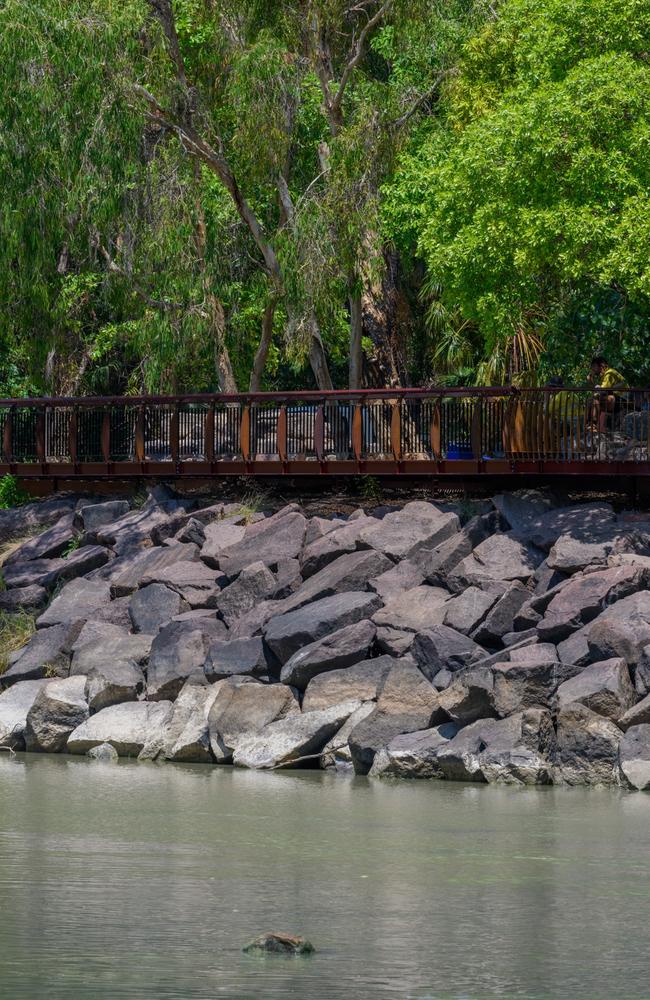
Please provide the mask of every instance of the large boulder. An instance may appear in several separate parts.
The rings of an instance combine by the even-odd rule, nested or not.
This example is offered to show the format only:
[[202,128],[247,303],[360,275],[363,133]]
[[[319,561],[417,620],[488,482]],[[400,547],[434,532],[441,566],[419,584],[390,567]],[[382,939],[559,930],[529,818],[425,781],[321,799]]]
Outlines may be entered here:
[[621,566],[573,578],[559,588],[557,593],[548,604],[543,619],[536,625],[541,640],[556,642],[565,638],[574,631],[596,618],[605,607],[633,593],[643,585],[643,573],[630,566]]
[[454,513],[443,511],[432,504],[422,501],[415,501],[406,504],[402,509],[388,514],[383,519],[364,526],[358,536],[359,547],[376,549],[396,561],[413,555],[418,549],[435,547],[460,530],[459,517]]
[[204,667],[211,642],[225,635],[225,626],[217,620],[200,619],[192,621],[173,622],[162,628],[152,642],[147,673],[147,698],[152,701],[174,700],[180,691],[187,678],[193,675],[204,676]]
[[485,650],[470,638],[441,623],[417,634],[411,650],[412,654],[425,676],[433,681],[438,673],[443,670],[452,673],[475,664],[485,657]]
[[233,763],[237,766],[258,769],[268,769],[294,765],[306,758],[312,759],[318,756],[328,742],[359,706],[359,702],[349,702],[323,710],[293,715],[272,723],[257,733],[243,738],[237,744],[233,753]]
[[553,727],[549,713],[539,709],[530,709],[503,720],[489,719],[479,720],[463,729],[436,750],[436,765],[441,777],[451,780],[527,784],[545,784],[551,781],[551,766],[550,759],[554,745]]
[[44,532],[23,543],[4,559],[4,566],[34,560],[51,559],[62,555],[75,537],[73,525],[74,513],[67,513],[51,527]]
[[349,772],[353,771],[353,765],[351,752],[349,744],[349,737],[354,728],[364,719],[374,711],[375,704],[371,701],[361,703],[324,747],[320,755],[319,763],[322,770],[333,769],[337,771]]
[[114,523],[129,514],[129,501],[121,499],[117,499],[91,504],[85,504],[79,507],[75,515],[75,526],[84,531],[85,535],[92,537],[95,541],[99,530]]
[[303,711],[321,710],[343,702],[357,700],[364,703],[374,701],[378,698],[388,674],[397,661],[395,657],[386,655],[364,660],[350,666],[318,674],[308,683],[303,699]]
[[493,647],[502,643],[505,636],[513,630],[515,617],[529,596],[529,592],[525,585],[519,581],[515,581],[508,588],[496,601],[483,619],[477,626],[471,634],[475,642],[489,647]]
[[302,551],[307,521],[305,517],[296,511],[279,518],[274,517],[249,527],[241,541],[221,550],[218,560],[220,569],[229,577],[233,577],[247,566],[260,561],[270,568],[274,568],[281,562],[289,558],[298,558]]
[[90,623],[87,623],[74,644],[70,674],[75,675],[86,675],[93,669],[103,669],[119,663],[132,662],[139,666],[145,665],[148,659],[153,639],[151,635],[139,634],[135,635],[127,633],[118,626],[114,626],[103,623],[94,623],[93,629],[89,628]]
[[276,588],[276,578],[265,563],[261,561],[256,561],[244,568],[235,581],[225,588],[216,599],[216,607],[221,618],[230,626],[253,609],[262,601],[273,593]]
[[[159,755],[169,760],[191,763],[209,763],[213,761],[210,743],[209,724],[209,713],[219,693],[219,685],[215,684],[195,683],[191,678],[184,686],[174,704],[169,720],[162,728],[162,741]],[[140,757],[146,754],[146,746],[141,753]]]
[[646,590],[632,594],[607,607],[588,627],[587,636],[590,657],[592,661],[619,657],[623,657],[629,665],[636,665],[642,658],[644,649],[650,642],[650,591]]
[[171,702],[161,701],[155,703],[145,702],[131,702],[114,705],[106,708],[92,716],[76,728],[70,735],[67,742],[68,753],[84,754],[90,749],[103,743],[110,743],[121,757],[137,756],[147,742],[151,740],[168,719],[172,708]]
[[24,738],[27,716],[42,687],[48,682],[42,679],[21,681],[16,683],[10,688],[0,693],[0,748],[7,748],[15,750],[22,750],[26,747]]
[[157,505],[146,504],[140,509],[131,511],[113,521],[94,530],[98,543],[113,548],[119,555],[150,547],[153,542],[154,532],[158,531],[157,542],[161,543],[164,537],[171,537],[181,525],[184,511],[173,502],[169,506],[176,509],[166,510]]
[[450,588],[459,592],[472,585],[482,586],[489,583],[519,580],[525,582],[530,578],[543,559],[543,553],[533,546],[516,538],[512,533],[493,534],[476,546],[471,554],[461,561],[448,578]]
[[28,751],[50,752],[55,753],[64,751],[69,735],[88,718],[89,708],[85,696],[85,677],[69,677],[49,681],[40,689],[27,716],[25,731],[25,744]]
[[492,589],[486,590],[475,587],[468,587],[465,591],[448,601],[445,606],[445,611],[442,623],[465,635],[470,635],[483,621],[492,607],[503,594],[501,589]]
[[398,735],[383,749],[376,754],[369,775],[375,777],[418,778],[435,778],[441,776],[437,761],[437,754],[440,748],[456,735],[458,728],[453,722],[446,722],[435,727],[419,731]]
[[650,694],[648,694],[622,714],[620,718],[616,720],[619,727],[624,731],[634,726],[645,724],[650,724]]
[[246,530],[244,526],[228,519],[224,519],[208,524],[204,529],[205,538],[201,550],[201,559],[209,566],[215,569],[219,568],[219,556],[222,551],[242,541]]
[[424,582],[424,575],[412,561],[404,559],[369,581],[369,587],[378,594],[385,603],[399,594],[419,586]]
[[493,502],[501,514],[508,522],[515,533],[535,546],[548,552],[561,535],[583,534],[603,531],[615,522],[615,514],[611,505],[600,502],[588,503],[562,507],[555,506],[548,498],[538,497],[527,500],[514,494],[506,494],[493,498]]
[[20,537],[33,530],[46,528],[55,523],[65,515],[74,511],[77,504],[77,498],[73,496],[64,496],[36,502],[5,510],[0,510],[0,542],[4,542],[13,538]]
[[562,710],[575,703],[580,704],[613,721],[617,720],[635,704],[637,697],[631,681],[627,664],[621,657],[594,663],[583,669],[575,676],[567,680],[558,687],[557,694],[558,709]]
[[3,567],[3,578],[7,588],[21,588],[36,585],[51,591],[56,584],[84,576],[108,563],[110,556],[108,549],[101,546],[84,546],[73,551],[66,557],[18,562]]
[[306,545],[301,560],[302,575],[307,578],[338,558],[357,549],[357,543],[360,535],[367,526],[378,524],[376,519],[364,515],[351,520],[322,537]]
[[146,575],[158,570],[172,566],[183,561],[197,561],[199,553],[198,547],[191,544],[179,544],[172,547],[162,546],[127,552],[117,559],[101,573],[101,577],[110,583],[112,597],[123,597],[131,594],[139,588]]
[[536,659],[498,663],[492,666],[493,682],[493,703],[497,714],[502,717],[536,706],[551,707],[558,687],[580,672],[580,668],[572,664],[559,663],[555,657],[550,657],[542,652]]
[[265,640],[270,648],[281,664],[285,663],[301,648],[345,626],[371,617],[381,605],[381,600],[376,594],[367,592],[350,592],[331,596],[309,604],[299,609],[271,619],[264,629]]
[[341,593],[367,590],[371,579],[383,573],[393,565],[387,557],[379,552],[371,550],[351,552],[342,556],[311,576],[292,594],[283,603],[283,612],[289,612],[319,599]]
[[266,658],[262,639],[257,637],[233,639],[215,639],[210,645],[204,668],[207,678],[213,682],[232,676],[240,676],[263,677],[268,673],[268,664]]
[[648,544],[648,532],[631,530],[623,526],[614,525],[601,530],[584,530],[560,536],[551,549],[547,560],[549,567],[570,574],[595,565],[606,565],[609,557],[618,553],[645,552]]
[[221,583],[225,582],[223,575],[207,567],[203,562],[192,560],[184,560],[169,566],[159,567],[147,571],[142,578],[140,586],[145,587],[150,584],[162,584],[179,595],[187,604],[190,608],[216,608]]
[[89,581],[81,579],[72,581],[64,586],[60,593],[51,603],[47,609],[37,620],[36,625],[39,629],[61,624],[71,625],[78,622],[82,623],[93,617],[96,611],[110,602],[110,589],[108,584],[100,581]]
[[620,742],[618,763],[619,777],[622,784],[630,788],[643,791],[650,790],[650,724],[638,724],[629,728]]
[[435,585],[445,585],[448,575],[458,566],[460,562],[471,554],[474,548],[495,532],[497,526],[495,514],[474,517],[458,532],[452,535],[443,542],[432,548],[427,547],[417,550],[412,556],[412,560],[428,581]]
[[494,701],[494,681],[491,671],[487,668],[477,668],[472,670],[464,671],[453,679],[450,685],[439,694],[439,706],[453,722],[459,726],[466,726],[480,719],[495,717],[497,713]]
[[37,631],[24,646],[10,657],[10,667],[0,676],[0,682],[6,687],[19,681],[39,679],[45,676],[63,676],[69,672],[72,646],[79,633],[80,625],[76,623],[72,625],[59,625]]
[[428,585],[423,585],[397,594],[388,600],[384,607],[379,609],[373,617],[376,626],[383,626],[404,631],[420,632],[442,622],[446,612],[446,603],[450,596],[446,590]]
[[350,734],[349,743],[354,769],[357,774],[366,774],[372,766],[376,753],[388,745],[395,736],[428,728],[432,725],[445,720],[445,715],[439,706],[438,693],[409,658],[400,661],[396,661],[387,674],[379,695],[376,709],[356,726]]
[[248,738],[264,729],[273,722],[300,714],[300,708],[296,692],[287,686],[275,684],[261,684],[245,679],[232,677],[217,684],[219,690],[209,712],[209,733],[212,752],[217,762],[228,763],[232,760],[233,752],[242,740]]
[[145,687],[145,680],[142,668],[132,660],[123,659],[112,662],[106,662],[101,666],[92,667],[85,675],[85,695],[91,715],[109,706],[136,700],[143,694]]
[[129,615],[135,632],[152,635],[156,635],[160,629],[172,619],[185,611],[189,610],[189,606],[180,596],[177,592],[160,583],[153,583],[135,592],[129,599]]
[[[368,656],[376,634],[376,626],[367,619],[347,626],[299,649],[282,667],[281,678],[283,683],[292,685],[303,691],[312,679],[320,673],[348,667],[363,660]],[[350,700],[346,698],[338,700]]]
[[407,630],[392,628],[388,626],[381,626],[377,628],[376,640],[375,641],[378,652],[400,657],[409,653],[415,639],[415,633]]
[[48,592],[38,584],[25,587],[17,588],[0,592],[0,610],[12,614],[20,611],[31,612],[41,611],[46,606],[48,599]]
[[573,703],[558,712],[557,723],[557,747],[554,758],[553,781],[574,785],[614,784],[616,780],[619,746],[623,733],[613,722],[581,704]]

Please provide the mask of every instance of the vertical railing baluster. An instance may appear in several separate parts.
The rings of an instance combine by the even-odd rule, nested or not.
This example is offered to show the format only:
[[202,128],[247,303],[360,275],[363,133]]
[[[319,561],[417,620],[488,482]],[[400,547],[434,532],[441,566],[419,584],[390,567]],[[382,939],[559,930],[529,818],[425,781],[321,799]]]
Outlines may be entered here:
[[251,417],[250,406],[247,402],[241,409],[239,434],[240,442],[240,451],[245,462],[249,463],[251,454],[250,445]]
[[213,401],[209,406],[205,418],[204,436],[205,446],[205,457],[206,461],[211,463],[215,461],[215,405]]
[[180,424],[179,405],[176,401],[172,406],[170,421],[170,439],[169,444],[171,461],[177,464],[179,460],[180,444]]
[[111,442],[111,426],[110,417],[111,413],[110,408],[105,408],[102,416],[101,439],[101,452],[104,463],[109,464],[110,462]]
[[401,431],[401,409],[402,401],[392,404],[390,428],[390,437],[391,449],[395,462],[400,462],[402,458]]
[[3,454],[4,460],[7,464],[11,464],[13,460],[13,425],[14,421],[15,407],[11,407],[7,414],[3,430]]
[[278,412],[276,432],[277,451],[280,460],[283,464],[287,462],[287,410],[285,405],[281,405]]
[[313,446],[316,457],[319,462],[323,462],[325,455],[325,422],[324,403],[318,405],[314,421],[314,437]]
[[136,411],[135,434],[135,438],[134,442],[135,448],[135,461],[142,464],[145,460],[145,408],[143,404],[139,404]]
[[45,433],[45,410],[42,406],[37,412],[36,421],[36,456],[39,464],[45,464],[46,460]]
[[78,411],[76,407],[73,407],[70,413],[68,429],[68,448],[71,464],[76,465],[78,461]]
[[352,434],[351,432],[353,454],[357,462],[361,462],[363,447],[363,404],[357,402],[354,406],[352,422]]

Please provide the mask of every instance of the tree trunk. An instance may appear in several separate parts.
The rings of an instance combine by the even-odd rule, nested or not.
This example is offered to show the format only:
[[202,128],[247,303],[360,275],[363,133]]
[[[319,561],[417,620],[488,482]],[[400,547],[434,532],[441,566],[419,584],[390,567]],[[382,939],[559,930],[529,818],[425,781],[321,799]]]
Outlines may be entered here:
[[206,299],[210,314],[210,325],[213,333],[215,367],[220,391],[229,394],[239,392],[235,379],[229,354],[225,340],[225,315],[221,301],[214,294],[207,294]]
[[310,322],[311,331],[309,355],[310,363],[319,389],[326,391],[334,389],[328,366],[327,360],[319,328],[315,316],[312,316]]
[[372,342],[373,349],[366,361],[366,385],[388,387],[404,385],[407,381],[405,350],[403,340],[407,309],[398,287],[399,275],[399,262],[396,252],[385,251],[381,279],[365,286],[362,297],[363,331]]
[[261,338],[254,358],[253,365],[250,377],[249,388],[250,392],[260,392],[262,377],[265,368],[272,339],[274,317],[277,304],[277,300],[274,297],[267,305],[263,317]]
[[358,389],[362,388],[362,377],[363,357],[362,344],[363,322],[362,297],[358,290],[352,290],[349,297],[350,321],[350,346],[349,369],[349,389]]

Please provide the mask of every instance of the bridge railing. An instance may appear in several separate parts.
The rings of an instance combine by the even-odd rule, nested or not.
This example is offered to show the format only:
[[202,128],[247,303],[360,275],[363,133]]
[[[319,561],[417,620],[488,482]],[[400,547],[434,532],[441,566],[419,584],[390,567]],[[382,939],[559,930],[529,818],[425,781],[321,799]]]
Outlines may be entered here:
[[650,389],[636,389],[604,394],[589,388],[516,390],[509,386],[492,388],[375,390],[352,392],[218,395],[28,399],[0,399],[1,467],[41,468],[65,466],[81,471],[98,467],[117,472],[128,467],[179,465],[186,471],[194,464],[237,468],[263,464],[311,463],[345,471],[346,464],[445,463],[452,472],[454,463],[613,463],[650,464]]

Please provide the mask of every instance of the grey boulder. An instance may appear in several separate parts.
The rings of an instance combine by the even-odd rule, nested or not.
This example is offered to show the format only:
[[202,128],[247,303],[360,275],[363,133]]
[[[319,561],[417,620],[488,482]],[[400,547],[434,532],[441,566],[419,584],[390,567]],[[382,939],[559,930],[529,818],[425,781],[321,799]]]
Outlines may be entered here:
[[557,692],[558,707],[561,710],[574,703],[578,703],[615,722],[634,705],[637,699],[636,693],[632,684],[626,662],[621,657],[594,663],[588,666],[575,676],[560,685]]
[[68,738],[72,732],[88,718],[89,710],[85,695],[85,677],[69,677],[49,681],[40,689],[27,716],[25,731],[25,743],[27,751],[47,752],[56,753],[65,750]]
[[43,680],[27,680],[17,682],[10,688],[0,693],[0,748],[6,748],[14,750],[22,750],[26,747],[24,738],[27,716],[42,687],[47,682]]
[[299,649],[282,667],[281,679],[283,683],[295,686],[300,690],[304,690],[313,678],[321,673],[347,667],[367,658],[376,634],[376,626],[367,619],[347,626]]
[[265,640],[281,664],[285,663],[301,648],[345,626],[371,617],[381,605],[381,600],[376,594],[365,592],[350,592],[321,599],[294,611],[272,618],[265,627],[264,632]]
[[295,691],[287,686],[278,684],[259,684],[248,678],[232,677],[217,683],[218,692],[209,712],[209,735],[212,752],[217,762],[226,763],[231,761],[234,750],[242,739],[247,738],[263,729],[271,723],[300,713],[300,707]]
[[446,602],[450,596],[446,590],[428,585],[422,585],[395,595],[373,616],[373,620],[377,625],[405,631],[420,632],[442,622],[446,612]]
[[302,759],[318,756],[328,742],[359,706],[359,702],[348,702],[323,710],[294,715],[272,723],[256,734],[244,738],[238,742],[233,754],[233,763],[237,766],[258,769],[268,769],[294,765]]
[[432,504],[422,501],[415,501],[406,504],[402,509],[388,514],[380,520],[364,526],[358,536],[358,546],[365,548],[373,548],[396,560],[410,557],[419,549],[426,547],[433,548],[460,530],[460,523],[456,514],[441,510]]
[[386,655],[371,659],[364,660],[347,667],[318,674],[308,683],[303,699],[303,711],[321,710],[343,702],[356,700],[366,703],[378,698],[388,674],[397,661],[395,657]]
[[70,581],[54,599],[47,609],[38,619],[36,623],[38,629],[62,624],[71,625],[77,622],[83,623],[93,616],[98,609],[109,603],[110,599],[110,589],[108,584],[100,581],[88,581],[83,579]]
[[620,742],[618,763],[619,773],[619,778],[622,784],[632,789],[643,791],[650,790],[650,724],[638,724],[629,728]]
[[204,667],[211,641],[225,636],[225,626],[217,620],[199,619],[194,621],[172,622],[161,629],[154,639],[151,648],[147,673],[147,698],[152,701],[169,700],[175,699],[187,678],[192,675],[204,676]]
[[232,676],[247,675],[254,677],[264,677],[268,672],[268,666],[261,637],[233,639],[216,639],[210,645],[204,668],[207,678],[213,682]]
[[433,680],[440,671],[445,670],[454,673],[463,668],[476,664],[486,655],[485,650],[470,638],[444,625],[440,624],[419,633],[416,637],[411,650],[412,654],[422,671],[428,679]]
[[607,785],[615,783],[617,775],[619,745],[623,734],[613,722],[583,705],[574,703],[559,711],[557,719],[557,747],[554,757],[553,780],[557,783],[562,782],[572,785]]
[[132,660],[117,660],[105,664],[100,667],[92,667],[85,676],[85,696],[91,713],[97,712],[111,705],[137,700],[144,693],[145,681],[143,669]]
[[432,728],[399,735],[390,741],[387,746],[376,754],[369,775],[375,777],[418,778],[424,779],[442,777],[437,762],[438,750],[457,734],[458,728],[453,722],[446,722]]
[[189,610],[189,606],[177,592],[160,583],[153,583],[135,592],[129,600],[129,613],[134,632],[152,635],[156,635],[161,628],[177,616]]
[[145,702],[131,702],[110,706],[92,716],[75,729],[68,738],[67,751],[74,754],[84,754],[93,747],[103,743],[110,743],[120,756],[137,756],[147,741],[151,740],[164,724],[170,714],[172,706],[170,702],[160,701],[155,703]]

